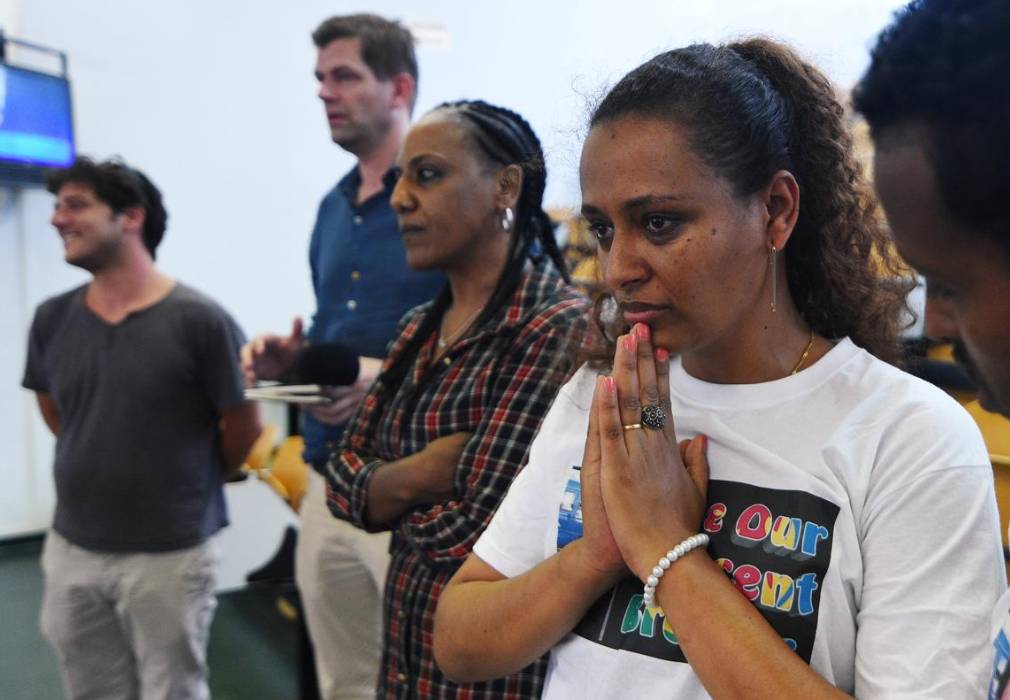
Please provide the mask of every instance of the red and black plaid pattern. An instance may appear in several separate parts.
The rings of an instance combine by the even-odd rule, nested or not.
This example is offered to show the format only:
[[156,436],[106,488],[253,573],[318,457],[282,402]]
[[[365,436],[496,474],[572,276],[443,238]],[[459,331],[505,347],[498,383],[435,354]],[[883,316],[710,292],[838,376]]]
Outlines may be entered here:
[[[528,269],[510,304],[476,333],[455,343],[443,357],[435,360],[436,338],[434,334],[420,346],[412,367],[393,396],[381,396],[381,383],[375,383],[326,468],[330,511],[362,528],[370,478],[382,464],[416,453],[434,439],[461,431],[472,433],[455,471],[456,498],[446,503],[414,509],[393,525],[392,558],[384,594],[385,641],[378,698],[455,698],[466,699],[539,698],[546,666],[545,658],[514,675],[486,683],[458,685],[443,677],[432,654],[435,606],[443,586],[462,563],[489,522],[528,455],[531,442],[558,389],[573,372],[572,357],[588,331],[587,302],[555,275],[539,267]],[[407,314],[383,368],[399,356],[432,306],[428,303]]]

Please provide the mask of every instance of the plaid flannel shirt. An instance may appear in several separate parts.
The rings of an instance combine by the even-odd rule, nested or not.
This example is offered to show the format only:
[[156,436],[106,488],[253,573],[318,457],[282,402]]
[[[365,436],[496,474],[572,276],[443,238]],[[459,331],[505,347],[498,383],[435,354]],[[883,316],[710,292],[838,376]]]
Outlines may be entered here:
[[[395,394],[381,399],[382,384],[378,381],[366,396],[340,447],[327,464],[328,504],[334,515],[368,530],[364,519],[371,476],[385,463],[416,453],[436,438],[463,431],[472,433],[454,473],[456,497],[448,502],[415,508],[392,524],[391,561],[384,594],[384,648],[378,698],[539,698],[546,669],[546,657],[510,677],[483,683],[459,685],[445,678],[435,663],[432,647],[435,609],[440,592],[470,552],[528,457],[529,447],[557,391],[573,371],[572,355],[586,336],[588,324],[587,302],[557,276],[540,266],[528,268],[510,304],[470,336],[459,340],[435,363],[436,335],[426,339]],[[384,370],[399,356],[433,306],[430,302],[408,313],[384,363]]]

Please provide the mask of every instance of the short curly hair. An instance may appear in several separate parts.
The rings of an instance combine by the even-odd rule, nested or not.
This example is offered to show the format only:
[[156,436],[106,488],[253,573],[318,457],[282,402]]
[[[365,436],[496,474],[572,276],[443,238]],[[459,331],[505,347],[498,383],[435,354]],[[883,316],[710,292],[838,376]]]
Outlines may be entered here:
[[925,127],[928,137],[925,149],[934,171],[943,204],[954,220],[967,229],[994,238],[1010,255],[1010,216],[1006,207],[1010,199],[1010,180],[1006,165],[1010,155],[1010,3],[1005,0],[916,0],[897,13],[894,22],[883,31],[872,53],[871,65],[854,92],[854,105],[867,119],[875,139],[893,127]]
[[99,162],[82,155],[69,167],[49,171],[47,179],[47,190],[54,195],[67,183],[83,185],[91,188],[99,200],[111,208],[117,214],[129,207],[139,206],[146,210],[142,235],[144,244],[153,259],[166,230],[168,215],[163,203],[161,192],[144,173],[131,167],[121,160],[115,159]]

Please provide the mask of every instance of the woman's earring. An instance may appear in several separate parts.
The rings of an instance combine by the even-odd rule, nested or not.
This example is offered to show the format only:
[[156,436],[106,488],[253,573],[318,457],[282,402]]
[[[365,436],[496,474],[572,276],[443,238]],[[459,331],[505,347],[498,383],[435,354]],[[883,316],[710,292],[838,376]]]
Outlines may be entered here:
[[501,226],[504,231],[508,232],[511,230],[514,223],[514,215],[511,207],[506,207],[504,210],[501,221]]
[[777,306],[777,249],[773,243],[769,252],[769,266],[771,277],[771,309],[773,313],[776,312]]

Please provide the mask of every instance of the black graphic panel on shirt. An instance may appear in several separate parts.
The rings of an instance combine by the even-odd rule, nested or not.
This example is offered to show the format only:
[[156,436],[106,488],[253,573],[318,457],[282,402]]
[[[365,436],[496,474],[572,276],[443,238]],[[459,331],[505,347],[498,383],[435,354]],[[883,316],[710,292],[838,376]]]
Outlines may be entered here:
[[[827,500],[802,491],[768,489],[737,482],[712,480],[709,485],[708,504],[703,529],[711,537],[708,552],[724,570],[739,591],[752,602],[780,636],[805,662],[809,663],[816,632],[821,590],[831,556],[834,526],[840,508]],[[642,582],[630,575],[595,603],[576,627],[574,633],[596,643],[671,661],[686,661],[673,630],[659,607],[644,608],[642,604]]]

